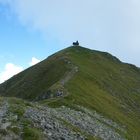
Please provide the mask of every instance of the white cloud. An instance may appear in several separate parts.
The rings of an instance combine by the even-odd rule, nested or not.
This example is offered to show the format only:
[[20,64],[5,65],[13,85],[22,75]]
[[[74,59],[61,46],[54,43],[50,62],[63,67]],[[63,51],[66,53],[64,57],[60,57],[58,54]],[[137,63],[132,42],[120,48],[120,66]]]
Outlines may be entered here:
[[140,39],[139,41],[140,35],[140,1],[138,0],[119,0],[115,1],[109,0],[68,0],[70,1],[62,0],[0,0],[0,2],[3,2],[4,4],[8,4],[12,11],[16,14],[18,18],[21,23],[29,28],[37,30],[43,34],[48,39],[53,40],[57,39],[58,41],[62,42],[63,45],[68,44],[77,39],[81,42],[83,46],[86,46],[95,49],[103,50],[108,51],[127,61],[133,59],[136,63],[140,65],[139,59],[140,47]]
[[[57,1],[55,0],[1,0],[3,1],[7,1],[7,4],[9,4],[11,8],[16,14],[18,18],[21,22],[22,24],[37,30],[41,32],[47,36],[47,37],[51,35],[52,37],[62,41],[63,42],[65,42],[65,40],[70,40],[70,42],[76,39],[77,40],[78,39],[84,43],[93,44],[98,37],[99,36],[101,40],[101,35],[105,37],[106,39],[106,35],[101,32],[103,29],[107,28],[107,29],[103,31],[109,31],[108,29],[115,21],[111,18],[115,12],[114,7],[115,7],[110,0],[108,0],[109,2],[102,0],[97,1],[93,0],[72,0],[68,1],[62,0]],[[112,36],[111,34],[109,37]],[[107,24],[110,23],[110,25]],[[112,7],[114,8],[109,8]]]
[[[140,4],[139,0],[119,0],[115,1],[109,0],[103,1],[105,0],[69,0],[71,1],[61,0],[58,1],[54,0],[0,0],[2,2],[9,5],[12,10],[17,16],[21,23],[29,27],[36,29],[40,31],[46,35],[51,35],[55,38],[57,38],[65,43],[65,40],[70,40],[70,41],[79,39],[81,41],[85,44],[92,45],[99,47],[112,47],[112,45],[117,46],[121,44],[125,47],[124,44],[128,47],[135,41],[136,37],[135,38],[132,36],[140,36],[140,30],[139,26],[140,20],[139,21],[140,16],[140,12],[139,8]],[[126,43],[122,44],[122,41]],[[132,49],[134,46],[131,45]],[[139,47],[140,41],[138,45]],[[134,40],[133,42],[132,37]]]
[[28,64],[31,66],[32,66],[40,62],[40,60],[34,57],[32,57],[32,59],[30,63]]
[[[25,69],[21,66],[18,66],[12,63],[7,63],[5,66],[4,70],[1,72],[0,73],[0,83],[2,83],[10,78],[15,75],[19,73]],[[32,59],[30,63],[29,62],[29,66],[32,66],[40,62],[40,60],[36,59],[38,58],[32,57]]]
[[0,83],[1,83],[7,80],[13,76],[17,74],[22,71],[23,71],[23,67],[15,65],[16,64],[11,63],[7,63],[5,66],[5,68],[0,74]]

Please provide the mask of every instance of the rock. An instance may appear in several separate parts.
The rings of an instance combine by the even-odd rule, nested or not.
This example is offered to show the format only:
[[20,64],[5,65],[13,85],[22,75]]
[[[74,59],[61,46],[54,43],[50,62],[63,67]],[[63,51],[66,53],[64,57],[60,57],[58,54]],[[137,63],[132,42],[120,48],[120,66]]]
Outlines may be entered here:
[[8,128],[11,124],[11,122],[5,122],[7,123],[2,123],[0,127],[2,129],[7,129],[7,126]]
[[52,133],[50,132],[47,133],[48,136],[52,136]]
[[53,108],[38,106],[38,109],[35,108],[31,108],[26,111],[25,115],[26,117],[31,119],[37,127],[44,129],[45,132],[50,140],[63,138],[66,140],[74,140],[72,139],[78,140],[82,140],[86,139],[86,137],[80,133],[77,133],[70,129],[65,125],[64,125],[62,120],[63,120],[69,124],[73,125],[73,127],[75,127],[88,134],[99,137],[100,139],[107,140],[111,140],[109,139],[116,140],[125,140],[124,138],[119,135],[116,131],[116,129],[118,129],[123,132],[126,132],[120,126],[111,120],[105,118],[99,114],[95,111],[92,112],[86,109],[87,108],[80,107],[80,110],[84,110],[83,112],[81,111],[77,111],[67,107],[63,106],[59,108]]

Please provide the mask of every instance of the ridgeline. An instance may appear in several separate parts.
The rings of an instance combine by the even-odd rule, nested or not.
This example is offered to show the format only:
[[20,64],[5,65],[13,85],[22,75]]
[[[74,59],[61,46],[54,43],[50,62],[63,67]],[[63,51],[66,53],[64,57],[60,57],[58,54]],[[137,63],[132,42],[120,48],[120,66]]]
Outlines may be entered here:
[[[13,77],[0,85],[0,95],[4,96],[1,100],[14,104],[13,100],[16,100],[18,106],[24,106],[22,117],[25,116],[32,120],[32,126],[43,129],[45,126],[36,125],[35,119],[39,110],[42,115],[50,116],[49,120],[53,116],[60,120],[70,129],[79,133],[79,137],[75,136],[73,132],[69,131],[68,132],[72,137],[64,136],[63,127],[60,128],[63,139],[103,139],[107,140],[112,139],[112,140],[125,139],[136,140],[140,139],[140,69],[132,64],[123,63],[117,58],[106,52],[103,52],[92,50],[75,45],[58,52],[50,56],[46,59],[36,65],[29,68]],[[44,129],[45,133],[48,137],[48,139],[59,138],[59,133],[50,128],[51,129]],[[45,105],[52,114],[48,114],[44,107]],[[81,117],[85,115],[86,120]],[[41,118],[37,120],[42,122]],[[58,135],[52,135],[53,132]],[[53,122],[50,126],[54,125]],[[25,103],[28,104],[26,107]],[[91,127],[89,122],[91,122]]]

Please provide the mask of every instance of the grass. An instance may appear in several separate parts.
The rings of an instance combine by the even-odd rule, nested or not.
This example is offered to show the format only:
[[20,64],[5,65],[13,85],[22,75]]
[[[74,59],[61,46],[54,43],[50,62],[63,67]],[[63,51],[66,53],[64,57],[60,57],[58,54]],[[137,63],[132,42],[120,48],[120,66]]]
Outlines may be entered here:
[[9,110],[11,112],[16,115],[17,115],[19,121],[21,118],[22,118],[25,112],[25,108],[26,108],[28,104],[24,104],[27,102],[21,99],[13,98],[8,98],[8,101],[10,105]]
[[[113,120],[122,125],[126,126],[127,133],[123,134],[126,138],[131,139],[136,136],[139,137],[140,131],[140,121],[139,123],[140,112],[137,111],[140,105],[140,97],[139,93],[137,93],[132,89],[140,89],[138,84],[140,81],[140,69],[133,66],[130,66],[121,62],[117,59],[110,55],[106,53],[101,53],[96,51],[91,53],[91,50],[86,50],[82,48],[78,48],[77,50],[73,48],[69,48],[68,53],[69,51],[70,58],[72,62],[79,67],[79,71],[73,78],[65,87],[71,94],[63,99],[55,100],[48,101],[48,105],[55,107],[59,106],[64,105],[71,107],[75,104],[83,106],[92,110],[96,110],[103,115]],[[126,109],[131,109],[131,113],[130,111]],[[124,105],[126,108],[121,107]]]
[[42,136],[40,130],[36,129],[38,128],[24,127],[23,132],[23,137],[22,135],[23,139],[24,140],[42,140]]
[[14,134],[19,135],[21,131],[21,129],[19,127],[15,126],[13,127],[9,127],[8,129],[14,133]]
[[[55,57],[57,58],[48,59],[50,60],[46,61],[45,60],[41,63],[38,64],[38,66],[32,67],[23,72],[19,75],[17,75],[2,85],[3,89],[2,89],[1,88],[0,92],[2,95],[5,91],[2,90],[4,89],[6,89],[6,92],[6,96],[9,96],[18,97],[30,100],[34,100],[39,96],[41,96],[47,93],[48,89],[54,84],[61,79],[67,70],[68,70],[67,65],[65,65],[65,62],[60,59],[62,58]],[[60,66],[64,66],[59,69],[57,68]],[[7,90],[6,88],[8,87],[8,89]]]
[[[66,61],[68,60],[78,67],[78,71],[72,79],[66,84],[64,88],[69,92],[68,96],[61,98],[57,98],[41,101],[41,103],[46,104],[52,107],[57,107],[63,105],[74,107],[74,105],[80,105],[85,107],[91,110],[95,110],[100,113],[104,116],[113,120],[119,124],[126,126],[127,133],[123,135],[128,139],[135,139],[140,138],[140,100],[140,85],[139,87],[140,79],[140,69],[132,65],[123,63],[115,57],[105,52],[94,51],[76,46],[78,47],[70,47],[51,56],[47,59],[40,63],[32,67],[17,75],[0,86],[0,93],[10,96],[14,96],[30,100],[34,100],[38,97],[40,97],[47,93],[48,90],[52,87],[56,87],[58,81],[62,79],[66,72],[68,72],[70,69]],[[22,115],[22,110],[16,113],[18,113]]]
[[0,135],[5,136],[8,134],[6,130],[4,129],[0,129]]

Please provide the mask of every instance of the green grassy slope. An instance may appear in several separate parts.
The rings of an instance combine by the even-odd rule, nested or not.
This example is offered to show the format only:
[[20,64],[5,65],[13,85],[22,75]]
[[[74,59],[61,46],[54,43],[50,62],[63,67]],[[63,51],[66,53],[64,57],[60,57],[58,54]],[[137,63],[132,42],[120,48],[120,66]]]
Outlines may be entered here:
[[66,106],[74,107],[75,104],[84,106],[92,110],[95,110],[117,122],[125,126],[126,126],[127,132],[126,137],[129,139],[140,139],[140,76],[140,69],[132,65],[127,64],[123,63],[115,57],[109,54],[104,52],[94,51],[77,46],[75,47],[70,47],[55,54],[38,64],[28,69],[12,78],[6,82],[0,85],[0,94],[7,96],[13,96],[20,97],[26,99],[33,100],[39,96],[43,96],[43,94],[47,94],[49,89],[64,77],[71,69],[70,65],[67,63],[69,62],[78,67],[78,71],[63,87],[68,91],[68,95],[62,98],[55,98],[42,101],[51,106],[68,105]]
[[54,56],[51,57],[51,56],[46,60],[43,61],[37,65],[33,66],[17,75],[12,78],[4,83],[0,86],[0,93],[5,95],[6,96],[14,96],[30,100],[33,100],[40,95],[41,95],[48,91],[49,86],[50,87],[62,78],[63,76],[69,69],[65,63],[64,58],[60,56],[59,57],[59,54]]
[[79,48],[75,49],[70,47],[70,54],[72,61],[79,67],[79,71],[77,75],[67,84],[67,88],[71,94],[65,98],[65,102],[70,104],[80,104],[86,107],[88,106],[89,108],[94,109],[109,117],[118,122],[127,126],[130,139],[134,138],[135,139],[140,139],[140,82],[140,69],[132,65],[124,64],[114,57],[107,53],[103,53],[95,51],[88,50],[83,48]]

